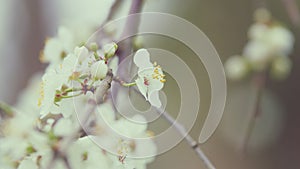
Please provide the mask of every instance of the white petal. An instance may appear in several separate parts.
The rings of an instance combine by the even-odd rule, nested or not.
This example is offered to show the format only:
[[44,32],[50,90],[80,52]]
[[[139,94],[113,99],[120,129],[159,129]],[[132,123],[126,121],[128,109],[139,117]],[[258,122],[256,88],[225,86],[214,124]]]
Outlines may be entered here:
[[154,91],[151,93],[149,93],[149,101],[152,106],[159,108],[161,107],[161,102],[159,96],[159,91]]
[[32,159],[24,159],[20,164],[18,168],[19,169],[38,169],[37,165],[34,163]]
[[138,67],[142,70],[146,68],[153,67],[152,62],[151,64],[150,59],[149,55],[150,56],[149,52],[145,49],[142,49],[138,50],[134,56],[134,62],[137,66]]
[[148,89],[148,93],[152,93],[150,92],[160,90],[163,88],[164,84],[165,83],[163,83],[159,80],[158,79],[154,79],[150,78],[149,83]]
[[135,79],[137,80],[135,81],[139,90],[143,96],[144,96],[146,100],[148,100],[147,95],[148,88],[147,87],[144,83],[144,79],[140,78],[137,78],[139,79]]
[[100,60],[102,61],[99,61],[93,64],[91,68],[91,72],[94,78],[95,76],[97,79],[101,79],[105,77],[107,73],[108,69],[108,66],[103,62],[105,61]]
[[113,74],[116,75],[118,68],[119,58],[116,56],[112,58],[109,63],[109,68],[112,69]]
[[74,38],[70,30],[65,27],[62,27],[62,26],[58,28],[58,37],[62,43],[63,46],[66,51],[67,52],[71,52],[74,48],[75,47]]
[[74,51],[75,55],[78,57],[78,61],[81,63],[87,58],[89,53],[87,48],[83,46],[81,47],[76,47]]
[[44,50],[44,58],[42,58],[42,61],[53,63],[55,64],[60,63],[61,59],[61,54],[63,51],[63,47],[60,41],[56,38],[50,38],[46,43]]
[[58,136],[66,136],[70,134],[72,134],[73,130],[72,121],[69,119],[68,119],[62,118],[64,119],[60,119],[54,127],[54,134]]

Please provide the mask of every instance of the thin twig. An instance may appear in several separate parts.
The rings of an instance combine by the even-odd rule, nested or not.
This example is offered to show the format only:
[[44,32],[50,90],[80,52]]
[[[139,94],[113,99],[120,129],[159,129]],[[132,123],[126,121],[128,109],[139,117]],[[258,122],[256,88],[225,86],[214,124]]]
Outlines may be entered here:
[[[199,145],[197,141],[195,141],[191,135],[190,136],[184,126],[176,121],[168,112],[160,108],[156,108],[156,112],[161,115],[166,120],[167,120],[170,125],[173,125],[176,130],[185,140],[189,145],[191,149],[195,151],[195,152],[198,156],[203,162],[208,169],[215,169],[215,167],[209,159],[202,150]],[[113,80],[116,82],[122,84],[120,83],[125,82],[119,78],[114,78]],[[141,94],[138,90],[138,89],[134,87],[134,91],[140,94]]]
[[256,87],[256,98],[254,108],[254,110],[252,114],[246,130],[246,134],[243,143],[242,148],[243,152],[246,152],[247,150],[248,145],[255,126],[255,124],[258,118],[261,113],[261,103],[265,86],[266,81],[266,77],[265,73],[262,73],[255,76],[253,80]]
[[170,124],[174,126],[174,127],[180,135],[184,137],[185,141],[189,144],[190,148],[192,148],[198,156],[203,162],[208,169],[215,169],[215,167],[209,159],[202,150],[199,145],[198,142],[195,141],[191,135],[189,135],[187,131],[183,125],[179,123],[166,111],[160,108],[156,108],[157,112],[158,113],[162,115]]

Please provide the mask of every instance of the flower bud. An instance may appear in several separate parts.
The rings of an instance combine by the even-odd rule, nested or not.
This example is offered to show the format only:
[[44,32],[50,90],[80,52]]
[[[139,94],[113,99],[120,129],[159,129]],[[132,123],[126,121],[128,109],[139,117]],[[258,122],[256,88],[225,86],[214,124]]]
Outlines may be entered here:
[[105,59],[108,59],[115,55],[115,53],[118,47],[116,43],[112,42],[112,43],[107,44],[103,46],[103,49],[102,47],[105,57]]
[[88,57],[88,53],[89,53],[87,48],[83,46],[81,47],[77,47],[75,48],[74,53],[77,57],[78,58],[78,62],[81,63]]
[[96,80],[100,79],[103,79],[106,75],[108,71],[108,67],[103,60],[99,60],[101,61],[98,61],[91,66],[91,73],[94,79],[95,78]]

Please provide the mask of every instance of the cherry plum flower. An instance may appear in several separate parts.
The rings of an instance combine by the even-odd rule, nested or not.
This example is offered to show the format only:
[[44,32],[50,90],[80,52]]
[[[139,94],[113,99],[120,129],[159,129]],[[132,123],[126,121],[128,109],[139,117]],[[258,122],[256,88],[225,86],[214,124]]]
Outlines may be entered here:
[[150,61],[150,56],[149,52],[145,49],[141,49],[136,52],[136,53],[134,57],[134,62],[138,68],[138,77],[135,81],[138,88],[141,93],[151,105],[157,107],[161,107],[161,102],[159,98],[159,92],[163,87],[165,82],[166,82],[164,73],[163,72],[160,66],[155,63],[153,65]]

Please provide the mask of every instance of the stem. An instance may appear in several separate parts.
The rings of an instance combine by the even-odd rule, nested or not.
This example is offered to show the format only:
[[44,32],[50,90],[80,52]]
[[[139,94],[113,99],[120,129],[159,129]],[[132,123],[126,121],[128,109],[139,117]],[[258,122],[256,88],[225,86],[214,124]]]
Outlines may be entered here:
[[131,82],[133,83],[122,83],[121,85],[125,87],[129,87],[137,85],[136,84],[136,82]]
[[81,91],[80,93],[68,96],[62,96],[64,95],[60,96],[60,97],[64,99],[71,98],[79,96],[83,94]]
[[266,74],[264,73],[260,74],[258,74],[253,80],[255,85],[257,89],[254,111],[249,122],[246,130],[246,134],[243,143],[242,148],[243,152],[245,152],[247,151],[247,147],[251,138],[255,125],[256,122],[258,118],[261,113],[261,104],[263,93],[265,87],[266,79]]
[[64,157],[63,156],[63,161],[67,169],[72,169],[72,168],[69,162],[68,158]]

